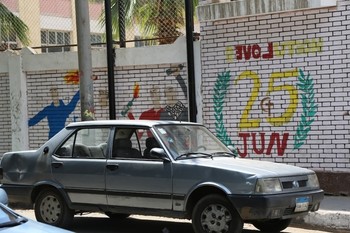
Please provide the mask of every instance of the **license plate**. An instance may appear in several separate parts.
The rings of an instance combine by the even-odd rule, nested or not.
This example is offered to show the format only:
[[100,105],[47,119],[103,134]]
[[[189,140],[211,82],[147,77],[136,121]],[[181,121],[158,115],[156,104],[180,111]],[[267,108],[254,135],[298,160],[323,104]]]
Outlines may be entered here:
[[295,212],[301,212],[308,211],[309,201],[309,197],[299,197],[301,198],[296,198],[296,203]]

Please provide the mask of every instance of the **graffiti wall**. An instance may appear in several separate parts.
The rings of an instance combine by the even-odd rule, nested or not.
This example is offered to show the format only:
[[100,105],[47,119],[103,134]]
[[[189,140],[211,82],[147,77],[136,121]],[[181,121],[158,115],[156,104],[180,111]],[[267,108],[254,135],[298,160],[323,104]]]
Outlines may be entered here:
[[116,86],[125,86],[118,95],[121,98],[117,116],[119,118],[130,119],[153,120],[179,120],[184,121],[188,120],[187,97],[187,79],[184,67],[184,64],[172,64],[170,65],[163,65],[159,66],[155,69],[154,67],[144,68],[138,71],[136,75],[128,75],[133,82],[125,83],[123,80],[122,75],[118,75]]
[[[187,97],[187,81],[184,77],[186,76],[184,64],[164,64],[166,65],[148,66],[139,67],[135,66],[116,69],[116,77],[115,79],[117,119],[137,119],[160,120],[188,120]],[[28,108],[29,144],[32,149],[37,148],[63,128],[69,123],[81,120],[79,88],[79,70],[59,70],[48,72],[35,72],[27,74],[28,98]],[[109,119],[109,103],[108,94],[107,69],[96,69],[93,76],[95,113],[95,118],[100,120]]]
[[288,163],[317,170],[342,171],[350,171],[349,116],[350,104],[349,93],[350,87],[348,49],[350,42],[349,33],[344,31],[344,21],[349,12],[350,2],[340,1],[337,7],[318,8],[310,10],[291,11],[207,21],[201,22],[202,46],[202,54],[204,105],[203,119],[226,145],[233,145],[236,149],[235,153],[244,158],[262,159]]
[[79,77],[76,70],[72,71],[68,70],[61,71],[44,72],[27,73],[28,102],[28,108],[29,144],[31,148],[38,148],[45,141],[52,137],[69,123],[80,120],[79,89]]

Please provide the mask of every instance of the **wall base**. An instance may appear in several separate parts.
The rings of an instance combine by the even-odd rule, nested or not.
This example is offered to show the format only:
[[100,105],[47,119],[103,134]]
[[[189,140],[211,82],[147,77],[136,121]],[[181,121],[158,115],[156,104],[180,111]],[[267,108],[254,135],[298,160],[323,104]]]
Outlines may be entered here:
[[316,171],[320,184],[321,188],[325,191],[325,194],[333,195],[337,195],[350,196],[350,185],[349,187],[350,181],[350,173],[336,172],[334,172]]

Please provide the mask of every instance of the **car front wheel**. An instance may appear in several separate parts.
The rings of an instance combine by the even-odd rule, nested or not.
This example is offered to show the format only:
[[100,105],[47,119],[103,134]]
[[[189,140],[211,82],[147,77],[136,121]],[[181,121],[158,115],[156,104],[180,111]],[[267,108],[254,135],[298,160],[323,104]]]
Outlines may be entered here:
[[52,189],[46,189],[41,191],[37,197],[35,201],[35,205],[34,207],[36,219],[40,222],[63,228],[68,227],[72,223],[74,215],[74,211],[69,208],[60,194],[56,191]]
[[285,229],[290,225],[291,221],[291,219],[276,219],[276,220],[258,221],[253,223],[254,226],[261,231],[266,232],[276,233],[280,232]]
[[230,203],[224,196],[213,194],[204,197],[198,202],[194,208],[192,215],[192,223],[195,233],[241,233],[243,228],[243,222],[241,218],[237,212]]

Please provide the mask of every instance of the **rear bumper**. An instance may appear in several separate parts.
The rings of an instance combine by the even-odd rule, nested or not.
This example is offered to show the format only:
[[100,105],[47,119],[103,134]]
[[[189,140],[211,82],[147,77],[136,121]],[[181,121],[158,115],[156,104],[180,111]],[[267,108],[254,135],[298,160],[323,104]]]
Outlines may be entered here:
[[[239,195],[230,195],[229,198],[232,203],[235,207],[244,221],[256,220],[275,219],[283,219],[292,218],[300,215],[304,215],[311,211],[317,211],[320,203],[324,197],[324,190],[316,190],[314,191],[309,191],[293,193],[282,194],[266,195],[247,195],[243,196]],[[308,198],[308,205],[307,210],[296,211],[296,206],[297,198]]]

